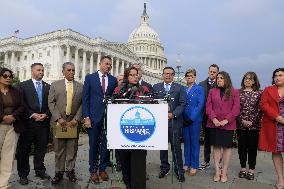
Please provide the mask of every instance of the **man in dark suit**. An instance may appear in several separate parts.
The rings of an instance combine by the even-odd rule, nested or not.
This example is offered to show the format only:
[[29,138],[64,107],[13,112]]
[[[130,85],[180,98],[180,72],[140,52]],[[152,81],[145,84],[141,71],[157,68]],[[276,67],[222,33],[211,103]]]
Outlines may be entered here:
[[[206,127],[207,121],[208,118],[204,108],[204,114],[202,123],[204,136],[204,162],[202,162],[199,168],[199,170],[202,170],[210,167],[210,159],[211,149],[210,138],[209,129]],[[206,98],[206,100],[210,89],[216,87],[216,77],[219,71],[219,69],[218,65],[214,64],[210,65],[208,73],[208,78],[198,84],[204,88],[204,93]]]
[[17,166],[18,174],[20,178],[19,183],[25,186],[29,182],[27,178],[29,174],[30,170],[29,159],[29,155],[31,148],[32,142],[34,145],[34,168],[36,176],[42,179],[50,179],[50,176],[46,174],[46,169],[44,163],[44,159],[47,147],[49,135],[50,126],[49,122],[51,117],[48,107],[48,97],[50,85],[43,81],[42,80],[44,73],[44,66],[40,63],[35,63],[31,65],[31,72],[32,78],[19,84],[18,88],[23,92],[25,105],[28,116],[27,118],[26,129],[19,137],[19,143],[17,157]]
[[[186,104],[186,95],[185,91],[181,85],[177,83],[173,82],[175,71],[172,67],[165,67],[163,70],[163,78],[164,82],[158,83],[153,86],[153,90],[154,94],[158,94],[156,98],[164,98],[165,94],[170,96],[168,115],[168,135],[171,146],[173,160],[174,162],[174,171],[180,183],[185,181],[183,165],[181,145],[179,138],[179,133],[182,126],[183,122],[182,114]],[[168,173],[170,169],[170,165],[168,162],[168,150],[160,150],[160,156],[161,164],[160,168],[159,179],[165,177]]]
[[[87,130],[89,137],[89,170],[91,175],[90,180],[96,183],[99,182],[99,176],[103,181],[107,181],[109,179],[108,175],[105,170],[107,166],[108,161],[107,160],[106,133],[104,122],[105,112],[105,104],[104,100],[105,96],[111,96],[114,90],[117,85],[117,79],[108,73],[112,67],[111,57],[107,56],[102,56],[99,65],[99,71],[92,74],[86,76],[83,88],[83,95],[82,99],[84,124]],[[98,159],[100,160],[100,164],[98,166]],[[100,171],[98,176],[97,171]]]
[[142,72],[143,74],[142,70],[141,65],[137,63],[135,63],[131,65],[136,68],[137,70],[138,68],[138,75],[139,83],[142,87],[143,86],[147,87],[150,93],[154,92],[153,91],[153,89],[152,85],[143,80],[142,79]]

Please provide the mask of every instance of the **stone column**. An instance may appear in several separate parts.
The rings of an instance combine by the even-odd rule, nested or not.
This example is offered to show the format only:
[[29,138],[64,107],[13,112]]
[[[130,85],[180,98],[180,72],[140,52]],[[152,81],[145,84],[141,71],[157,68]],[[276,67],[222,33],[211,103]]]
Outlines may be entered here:
[[83,54],[83,60],[82,71],[82,75],[81,80],[84,81],[86,73],[86,62],[87,58],[86,55],[87,57],[86,52],[84,49]]
[[12,72],[16,73],[15,58],[15,53],[13,50],[11,56],[11,61],[9,67],[10,65],[10,68],[14,71]]
[[80,74],[79,65],[79,50],[76,46],[75,51],[75,80],[79,80],[79,72]]
[[9,51],[5,52],[4,65],[7,66],[8,66],[8,52]]
[[122,74],[124,73],[125,64],[124,60],[122,60],[121,67],[120,72],[119,70],[120,74]]
[[101,52],[99,50],[97,58],[97,72],[99,70],[100,66],[99,65],[101,57]]
[[70,62],[70,46],[68,45],[66,45],[67,49],[66,58],[66,62]]
[[114,59],[113,61],[114,57],[110,55],[112,64],[112,68],[110,72],[111,75],[113,75],[114,71]]
[[118,76],[119,72],[119,58],[117,58],[116,61],[116,65],[115,76]]
[[94,63],[93,58],[93,52],[91,52],[90,63],[90,65],[89,70],[90,68],[89,73],[92,74],[93,72],[93,67]]

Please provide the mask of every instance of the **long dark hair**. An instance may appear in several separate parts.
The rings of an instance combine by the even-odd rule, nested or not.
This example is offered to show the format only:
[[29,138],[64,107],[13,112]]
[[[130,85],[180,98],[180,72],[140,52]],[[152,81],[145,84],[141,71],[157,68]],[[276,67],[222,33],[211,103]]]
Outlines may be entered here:
[[254,80],[254,83],[252,87],[253,91],[258,91],[260,88],[260,84],[257,76],[255,72],[248,72],[246,73],[245,73],[242,79],[241,85],[242,89],[245,89],[244,82],[245,78],[248,76],[252,77],[250,78]]
[[273,71],[272,80],[272,85],[276,84],[275,83],[274,78],[277,72],[284,72],[284,68],[277,68],[277,69]]
[[134,85],[129,83],[128,78],[131,70],[136,70],[136,71],[138,75],[138,71],[139,72],[137,68],[133,66],[126,68],[124,72],[123,81],[122,87],[130,88],[134,86],[136,86],[137,87],[140,94],[143,95],[144,93],[144,89],[139,83],[138,81],[138,83]]
[[216,79],[218,76],[218,75],[222,75],[224,79],[224,85],[223,87],[225,91],[224,95],[226,98],[227,99],[232,96],[232,88],[233,90],[232,82],[230,76],[227,72],[223,71],[222,71],[218,73]]

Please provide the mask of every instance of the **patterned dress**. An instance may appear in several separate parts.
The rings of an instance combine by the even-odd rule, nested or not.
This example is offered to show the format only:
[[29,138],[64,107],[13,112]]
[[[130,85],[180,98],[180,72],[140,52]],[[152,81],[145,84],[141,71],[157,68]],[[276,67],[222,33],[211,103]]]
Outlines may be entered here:
[[[278,123],[277,126],[277,151],[282,152],[284,151],[284,125],[280,123]],[[284,97],[280,97],[279,99],[279,103],[280,111],[281,116],[284,116]]]

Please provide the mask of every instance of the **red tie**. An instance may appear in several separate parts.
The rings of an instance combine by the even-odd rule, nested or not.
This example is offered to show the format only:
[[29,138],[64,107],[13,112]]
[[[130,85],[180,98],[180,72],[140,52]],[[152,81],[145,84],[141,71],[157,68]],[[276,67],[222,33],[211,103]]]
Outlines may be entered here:
[[107,76],[103,75],[102,76],[102,89],[104,96],[105,94],[105,77]]

